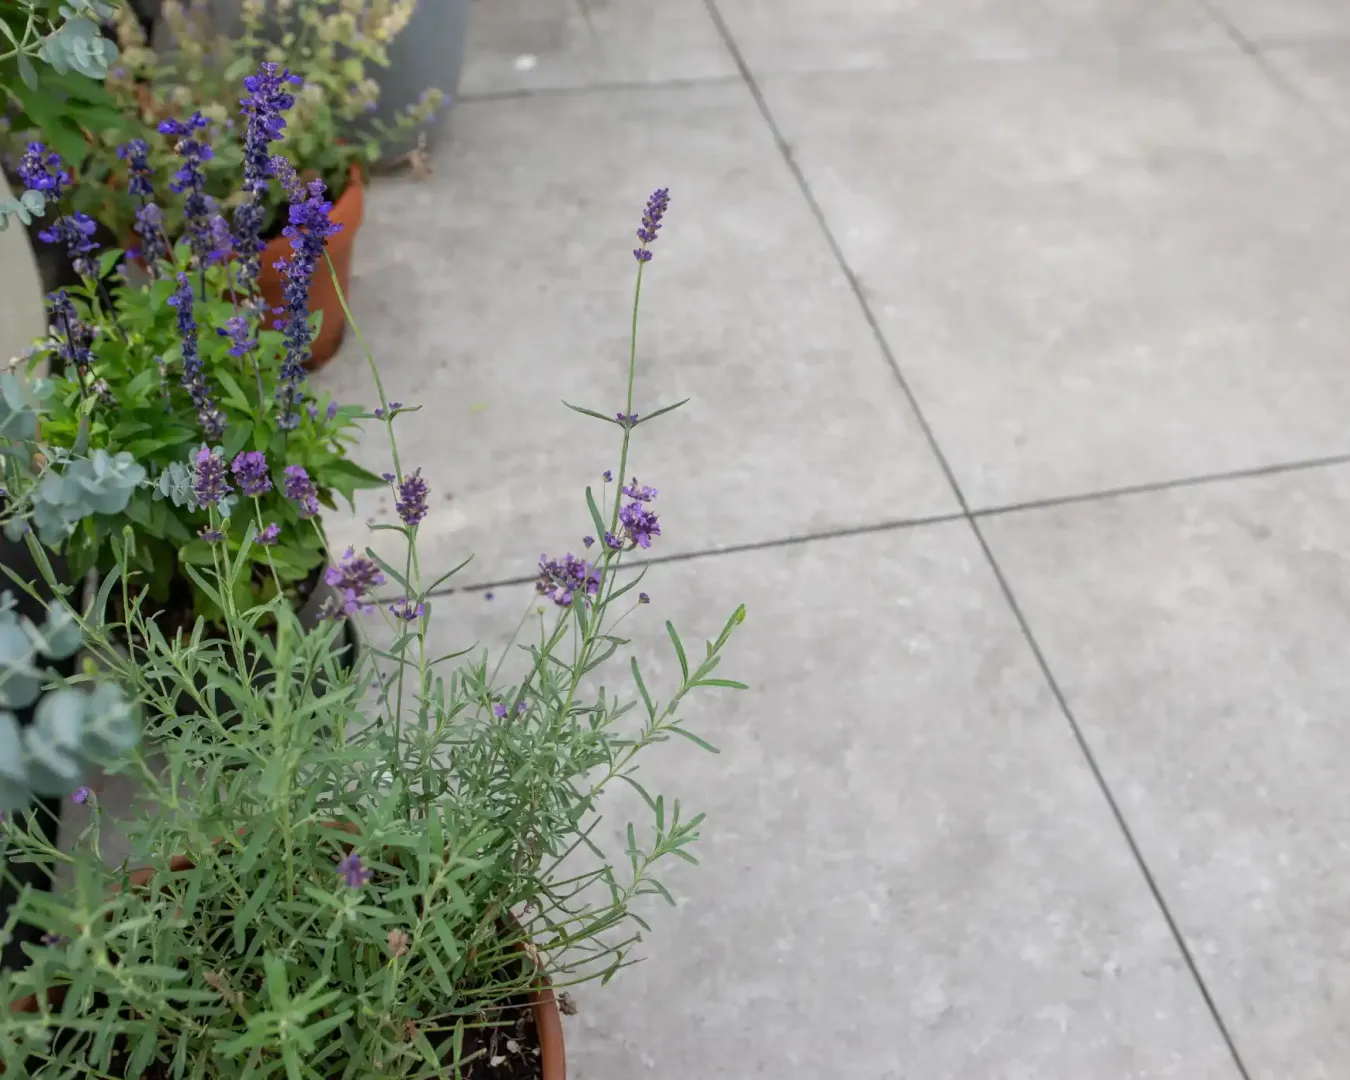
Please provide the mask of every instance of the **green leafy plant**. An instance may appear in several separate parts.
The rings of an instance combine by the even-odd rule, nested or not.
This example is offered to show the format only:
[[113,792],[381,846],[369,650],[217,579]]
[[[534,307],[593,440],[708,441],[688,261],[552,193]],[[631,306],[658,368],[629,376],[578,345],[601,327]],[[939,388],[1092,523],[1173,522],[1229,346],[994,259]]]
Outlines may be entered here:
[[[117,45],[103,36],[100,23],[116,15],[117,6],[104,0],[13,0],[0,8],[0,104],[6,107],[8,125],[18,130],[41,128],[47,141],[72,160],[83,158],[86,128],[100,127],[113,132],[126,131],[126,122],[101,84],[117,55]],[[0,200],[0,230],[6,228],[11,215],[26,225],[43,214],[46,199],[43,190],[25,189],[18,196]]]
[[[125,121],[119,125],[85,124],[91,138],[78,172],[83,182],[72,194],[73,206],[111,227],[120,236],[129,236],[138,204],[121,179],[123,169],[116,152],[126,137],[125,119],[143,128],[151,167],[166,173],[175,166],[175,137],[155,130],[163,119],[200,113],[210,124],[206,137],[217,151],[203,166],[206,193],[229,212],[244,197],[238,186],[242,167],[242,145],[229,137],[238,110],[240,80],[266,59],[287,67],[300,80],[280,148],[304,181],[318,177],[336,198],[347,186],[351,169],[378,160],[382,140],[390,134],[423,123],[439,105],[442,95],[433,89],[400,116],[391,129],[368,120],[380,90],[370,71],[388,65],[387,47],[410,18],[416,0],[245,0],[240,7],[241,26],[216,26],[208,3],[165,0],[162,14],[173,44],[158,51],[147,47],[140,24],[125,10],[116,21],[122,54],[106,85]],[[263,236],[273,237],[285,222],[285,195],[275,187],[265,196]],[[184,222],[175,207],[165,214],[170,233],[177,236]]]
[[[67,857],[54,851],[28,816],[3,833],[7,860],[68,861],[73,884],[58,894],[25,893],[11,916],[48,934],[25,972],[0,975],[0,1060],[8,1073],[45,1077],[193,1077],[205,1080],[487,1078],[507,1053],[531,1060],[529,996],[547,975],[556,987],[613,975],[630,962],[647,923],[638,909],[643,897],[671,898],[659,875],[672,860],[689,861],[704,818],[640,782],[637,766],[652,747],[677,737],[710,747],[686,722],[691,695],[709,688],[745,688],[717,673],[723,650],[746,613],[738,606],[717,636],[694,653],[668,622],[664,628],[679,672],[664,692],[649,683],[635,657],[624,666],[630,693],[605,687],[608,664],[631,644],[620,631],[646,609],[645,572],[623,565],[634,550],[660,544],[655,490],[624,476],[631,438],[675,405],[639,414],[635,394],[637,295],[622,411],[577,409],[607,422],[619,437],[618,482],[584,495],[595,533],[581,542],[593,555],[542,559],[535,597],[505,652],[434,657],[430,638],[436,581],[425,581],[415,547],[428,492],[399,458],[393,410],[371,361],[395,464],[404,555],[396,564],[352,552],[330,571],[352,601],[371,611],[370,590],[391,579],[404,594],[383,608],[385,648],[369,650],[350,672],[337,666],[335,624],[306,633],[280,598],[240,607],[229,583],[250,558],[254,527],[210,569],[188,569],[225,613],[225,637],[166,636],[142,616],[125,556],[119,580],[137,653],[120,654],[102,601],[77,614],[92,651],[147,712],[147,749],[168,724],[162,767],[137,750],[121,768],[140,780],[139,811],[125,824],[133,861],[108,869],[101,858],[102,809]],[[647,820],[618,831],[600,827],[607,793],[620,785],[639,793]],[[638,251],[638,288],[667,204],[661,191],[648,204]],[[184,693],[195,703],[186,716],[172,704]]]

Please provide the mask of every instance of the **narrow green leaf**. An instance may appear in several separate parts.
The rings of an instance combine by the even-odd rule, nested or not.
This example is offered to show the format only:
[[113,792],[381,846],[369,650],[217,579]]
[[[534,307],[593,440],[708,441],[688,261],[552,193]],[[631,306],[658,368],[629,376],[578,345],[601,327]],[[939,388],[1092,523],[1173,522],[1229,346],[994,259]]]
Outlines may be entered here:
[[720,751],[710,743],[679,725],[671,725],[664,730],[680,735],[707,751],[716,754],[720,754]]
[[691,685],[697,687],[717,687],[741,690],[748,690],[747,684],[732,680],[717,678],[719,679],[701,679],[696,681]]
[[668,620],[665,625],[674,648],[681,668],[683,680],[687,682],[689,675],[688,663],[683,646],[672,623]]
[[595,502],[591,488],[587,486],[585,494],[588,508],[596,531],[596,540],[603,545],[606,530],[603,519]]
[[590,409],[573,405],[563,400],[565,406],[575,412],[585,415],[613,424],[617,425],[618,421],[614,417],[610,417]]
[[686,398],[674,404],[660,408],[650,413],[642,415],[638,421],[638,425],[644,424],[652,420],[661,415],[668,413],[677,409],[688,403],[690,399]]
[[631,657],[630,662],[630,667],[634,678],[648,712],[650,719],[654,721],[656,717],[656,707],[646,687],[641,675],[636,657]]

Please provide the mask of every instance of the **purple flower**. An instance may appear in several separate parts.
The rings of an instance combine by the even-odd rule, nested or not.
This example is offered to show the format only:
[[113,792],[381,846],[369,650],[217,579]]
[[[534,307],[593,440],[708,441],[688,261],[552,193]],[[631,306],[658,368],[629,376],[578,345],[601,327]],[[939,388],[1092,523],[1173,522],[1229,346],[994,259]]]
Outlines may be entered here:
[[238,454],[230,466],[242,494],[247,497],[260,497],[272,490],[272,483],[268,470],[265,454],[259,451],[247,451]]
[[420,468],[406,476],[397,484],[395,508],[399,516],[406,526],[415,528],[424,518],[427,511],[426,503],[429,491],[428,483],[420,477]]
[[504,703],[498,702],[492,706],[492,712],[495,717],[504,719],[507,713],[507,708]]
[[284,468],[285,486],[285,494],[287,498],[299,504],[301,516],[305,518],[313,517],[319,513],[319,505],[315,486],[304,466],[292,465]]
[[224,534],[220,530],[209,527],[203,527],[198,533],[199,538],[208,543],[218,543],[224,539]]
[[287,196],[288,200],[293,201],[304,197],[303,187],[293,166],[287,158],[278,154],[271,157],[269,162],[274,176],[281,185],[283,190]]
[[395,617],[405,622],[413,622],[423,617],[425,610],[423,603],[414,603],[405,597],[389,606],[389,610],[393,613]]
[[656,515],[640,502],[627,503],[620,511],[619,517],[631,541],[644,549],[650,547],[652,537],[661,534],[660,526]]
[[636,478],[632,478],[629,485],[624,486],[622,490],[623,494],[640,502],[648,502],[654,500],[658,493],[656,489],[646,486],[639,485]]
[[198,327],[195,319],[193,291],[187,275],[180,272],[177,278],[177,290],[166,302],[177,311],[177,326],[182,348],[183,372],[181,384],[188,392],[198,412],[198,420],[208,441],[216,441],[221,437],[226,422],[216,407],[207,389],[198,347]]
[[17,171],[26,189],[39,191],[49,200],[59,200],[70,181],[70,175],[63,170],[60,156],[55,151],[48,151],[42,142],[30,142],[20,160]]
[[118,158],[127,162],[129,175],[128,192],[144,199],[153,198],[153,186],[151,180],[154,171],[148,163],[149,144],[142,138],[134,138],[118,148],[117,153]]
[[347,888],[358,889],[368,883],[371,875],[369,870],[365,867],[359,854],[353,850],[341,859],[337,866],[337,870]]
[[624,428],[633,428],[638,422],[638,414],[634,413],[627,414],[620,412],[615,414],[617,422]]
[[41,940],[42,944],[51,947],[61,947],[69,943],[70,939],[63,935],[48,932],[43,934]]
[[92,793],[90,789],[86,786],[79,786],[71,796],[72,803],[81,805],[86,803]]
[[639,592],[638,602],[641,604],[646,604],[650,603],[650,598],[648,594],[644,592]]
[[77,211],[69,215],[57,219],[50,228],[38,232],[39,239],[48,244],[64,244],[75,272],[83,277],[94,277],[96,270],[96,263],[88,257],[98,250],[99,246],[93,239],[97,226],[95,222],[82,212]]
[[136,211],[134,230],[141,240],[140,257],[147,267],[153,268],[158,261],[170,258],[170,249],[164,229],[162,211],[154,202],[146,202]]
[[205,192],[204,163],[214,158],[211,146],[196,137],[194,133],[208,127],[208,121],[197,111],[185,121],[170,119],[162,121],[158,127],[159,133],[176,138],[175,151],[183,162],[170,183],[170,189],[176,193],[185,194],[183,209],[190,244],[200,266],[205,265],[210,258],[212,240],[209,220],[212,213],[213,201]]
[[231,339],[231,347],[228,351],[228,355],[240,358],[244,357],[256,347],[256,340],[252,336],[252,325],[249,319],[242,315],[235,315],[226,320],[224,327],[217,328],[217,335]]
[[234,229],[237,237],[238,265],[237,277],[240,290],[248,294],[255,288],[260,270],[259,254],[264,246],[260,236],[264,218],[263,200],[270,178],[277,175],[273,158],[269,157],[269,144],[280,136],[286,124],[282,114],[293,106],[295,97],[286,90],[286,84],[298,84],[301,80],[284,69],[279,71],[275,63],[262,62],[257,73],[245,78],[244,85],[250,96],[240,100],[241,110],[246,117],[243,163],[243,190],[248,198],[234,210]]
[[650,246],[656,239],[662,225],[662,221],[669,204],[669,193],[667,188],[661,188],[652,193],[645,207],[641,225],[636,234],[642,245],[632,252],[639,263],[649,262],[652,257]]
[[277,523],[273,522],[268,524],[259,532],[255,535],[255,542],[261,546],[268,547],[275,546],[278,542],[280,531],[280,527]]
[[193,493],[196,500],[202,507],[216,507],[230,490],[226,464],[218,449],[214,449],[203,446],[195,453]]
[[611,532],[607,530],[604,534],[603,541],[605,547],[612,550],[620,550],[623,546],[622,541]]
[[594,597],[599,589],[600,577],[593,564],[569,553],[562,559],[551,560],[545,555],[541,555],[536,590],[539,594],[549,596],[559,607],[567,607],[572,603],[574,595],[579,593],[584,597]]
[[353,548],[349,547],[337,565],[329,567],[325,574],[325,582],[340,594],[341,600],[336,609],[345,615],[374,612],[374,605],[368,602],[367,595],[371,590],[384,584],[386,579],[378,564],[366,556],[356,554]]
[[589,549],[595,542],[595,537],[588,535],[582,538],[583,546]]
[[607,483],[612,481],[613,477],[611,470],[605,470],[602,475],[602,479]]
[[228,260],[234,250],[234,239],[228,224],[220,214],[215,214],[209,220],[205,234],[207,243],[206,258],[208,263],[222,263]]
[[[309,321],[309,293],[311,280],[324,251],[327,238],[338,232],[342,226],[330,220],[331,203],[324,198],[325,188],[323,182],[316,179],[293,195],[289,210],[289,224],[281,231],[292,247],[292,256],[275,264],[286,280],[283,289],[285,318],[281,322],[285,344],[285,352],[279,378],[283,384],[283,416],[291,416],[297,386],[305,377],[305,367],[310,357],[312,331]],[[306,189],[309,197],[301,198]]]
[[93,330],[80,320],[73,304],[65,290],[59,290],[48,295],[46,299],[50,324],[59,335],[57,353],[68,367],[73,367],[82,381],[92,360]]

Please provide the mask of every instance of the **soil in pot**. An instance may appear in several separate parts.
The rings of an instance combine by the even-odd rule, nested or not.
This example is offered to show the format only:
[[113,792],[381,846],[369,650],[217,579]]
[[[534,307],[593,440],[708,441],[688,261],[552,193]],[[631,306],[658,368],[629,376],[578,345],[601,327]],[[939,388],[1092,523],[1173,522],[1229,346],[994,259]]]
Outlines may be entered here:
[[[343,296],[348,296],[352,255],[355,239],[364,216],[364,187],[361,170],[354,164],[349,172],[347,186],[334,201],[329,218],[343,227],[326,241],[326,250],[336,272]],[[311,345],[311,359],[305,366],[312,371],[321,367],[332,358],[344,338],[346,321],[342,303],[327,264],[324,260],[319,264],[310,286],[310,312],[322,312],[321,326]],[[284,305],[284,279],[274,264],[291,256],[290,240],[277,236],[268,240],[263,252],[259,288],[268,307],[274,309]]]

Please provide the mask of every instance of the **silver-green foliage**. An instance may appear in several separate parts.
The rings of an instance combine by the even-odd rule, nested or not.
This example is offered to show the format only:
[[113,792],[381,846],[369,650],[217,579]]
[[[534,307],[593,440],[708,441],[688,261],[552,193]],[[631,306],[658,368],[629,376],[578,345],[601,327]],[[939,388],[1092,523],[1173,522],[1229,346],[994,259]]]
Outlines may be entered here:
[[[340,665],[342,626],[331,619],[307,633],[282,598],[241,611],[232,582],[249,560],[253,527],[236,555],[223,545],[211,572],[187,571],[225,613],[224,640],[195,632],[167,638],[146,615],[126,573],[105,581],[100,598],[80,620],[91,650],[147,712],[146,745],[125,767],[140,782],[139,812],[120,826],[132,845],[131,865],[152,868],[149,884],[130,886],[125,868],[105,868],[98,813],[68,858],[73,884],[59,893],[26,893],[13,915],[53,936],[24,973],[0,974],[0,1060],[7,1074],[107,1078],[119,1051],[128,1055],[115,1074],[238,1080],[287,1077],[401,1080],[461,1075],[467,1035],[480,1026],[514,1021],[520,1000],[546,972],[558,988],[593,977],[607,979],[635,959],[648,897],[671,899],[661,877],[672,862],[691,861],[703,818],[643,784],[636,770],[652,746],[681,738],[711,749],[688,725],[690,699],[707,688],[744,688],[717,673],[723,649],[746,613],[740,606],[700,650],[689,649],[670,622],[647,633],[644,646],[665,649],[663,686],[642,671],[624,629],[651,609],[638,589],[645,573],[621,567],[629,545],[605,546],[586,570],[595,578],[561,605],[535,596],[511,644],[495,659],[474,649],[439,657],[431,650],[432,597],[450,575],[426,581],[416,551],[417,525],[385,526],[404,538],[404,557],[378,565],[405,597],[384,612],[388,630],[349,670]],[[54,864],[61,858],[35,828],[12,822],[6,835],[12,856]],[[620,531],[620,503],[586,492],[596,535]],[[397,477],[408,475],[393,436],[395,417],[371,361]],[[624,790],[643,821],[611,824],[614,789]],[[103,621],[110,589],[120,587],[127,628]],[[621,424],[620,477],[643,417]],[[77,996],[55,1012],[45,1004],[53,986]],[[628,691],[605,685],[615,656]],[[12,1002],[35,994],[38,1012],[15,1012]],[[115,635],[138,643],[129,655],[113,647]],[[634,414],[631,360],[625,418]]]
[[[113,763],[137,743],[138,726],[132,704],[115,684],[100,681],[91,690],[68,684],[45,666],[45,662],[67,659],[79,650],[84,640],[80,624],[62,602],[52,602],[40,627],[15,613],[11,592],[0,593],[0,811],[10,813],[28,806],[35,796],[65,796],[76,790],[90,765]],[[13,710],[35,707],[31,725],[22,729]],[[44,685],[56,682],[56,688],[44,691]]]

